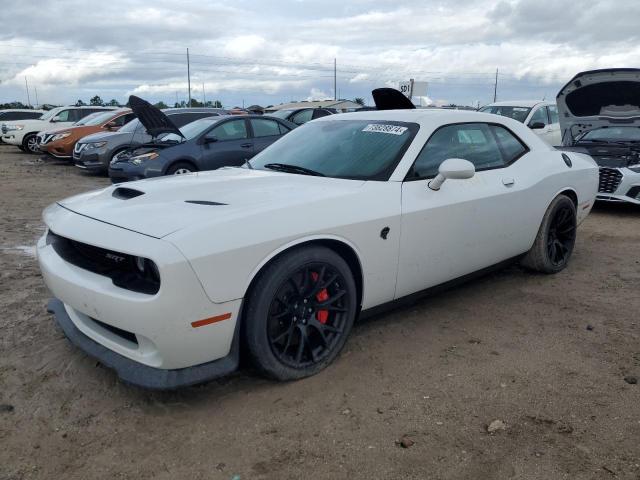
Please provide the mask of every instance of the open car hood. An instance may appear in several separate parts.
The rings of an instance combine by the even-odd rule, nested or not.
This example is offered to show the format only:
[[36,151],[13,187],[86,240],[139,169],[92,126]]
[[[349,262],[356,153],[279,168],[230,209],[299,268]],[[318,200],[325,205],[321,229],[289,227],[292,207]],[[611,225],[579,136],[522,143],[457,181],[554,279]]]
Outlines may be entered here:
[[130,95],[128,103],[133,112],[145,128],[149,135],[156,137],[162,134],[169,133],[173,133],[184,139],[184,136],[171,120],[161,111],[146,101],[136,96]]
[[416,108],[411,101],[398,90],[391,88],[379,88],[372,91],[372,96],[377,109],[378,110],[414,109]]
[[623,68],[587,71],[579,73],[561,89],[556,98],[559,112],[563,145],[569,146],[573,144],[576,137],[590,130],[607,126],[640,126],[640,69]]

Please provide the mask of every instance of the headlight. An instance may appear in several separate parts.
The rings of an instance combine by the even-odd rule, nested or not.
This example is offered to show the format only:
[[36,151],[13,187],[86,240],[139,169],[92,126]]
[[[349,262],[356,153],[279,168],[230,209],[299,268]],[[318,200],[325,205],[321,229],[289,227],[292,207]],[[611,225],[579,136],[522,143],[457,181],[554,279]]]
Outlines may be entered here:
[[54,136],[51,141],[55,141],[63,139],[68,137],[72,134],[70,132],[67,132],[59,134],[54,135]]
[[88,143],[86,148],[89,149],[101,148],[102,147],[106,145],[108,143],[105,141],[100,142]]
[[14,124],[7,124],[5,125],[7,130],[22,130],[24,129],[24,125]]
[[145,154],[133,157],[129,159],[130,162],[136,165],[140,165],[142,163],[146,161],[155,159],[156,158],[160,155],[156,152],[150,152]]

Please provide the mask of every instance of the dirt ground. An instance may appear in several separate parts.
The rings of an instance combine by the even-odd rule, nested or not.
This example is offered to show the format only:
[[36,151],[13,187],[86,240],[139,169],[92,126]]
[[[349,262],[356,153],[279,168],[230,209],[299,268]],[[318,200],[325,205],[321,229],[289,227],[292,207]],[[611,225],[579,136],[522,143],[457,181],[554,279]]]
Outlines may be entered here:
[[[292,383],[274,383],[245,370],[226,379],[172,393],[152,393],[124,385],[110,372],[69,344],[44,308],[49,295],[40,275],[32,248],[42,231],[41,212],[46,205],[62,197],[109,184],[106,178],[89,176],[68,165],[42,162],[11,147],[0,148],[0,479],[296,479],[306,477],[316,479],[640,479],[640,385],[626,383],[625,376],[640,376],[640,209],[617,205],[597,207],[580,229],[571,267],[556,276],[529,275],[515,266],[357,325],[339,360],[316,377]],[[506,427],[489,435],[486,426],[499,419]],[[404,437],[415,443],[407,449],[396,442]]]

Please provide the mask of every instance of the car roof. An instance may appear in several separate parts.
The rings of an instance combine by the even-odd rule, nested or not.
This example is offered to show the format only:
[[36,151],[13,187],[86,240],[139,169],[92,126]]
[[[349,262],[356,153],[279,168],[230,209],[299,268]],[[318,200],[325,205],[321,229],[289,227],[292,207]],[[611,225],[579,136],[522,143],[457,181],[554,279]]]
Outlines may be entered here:
[[421,126],[431,127],[453,123],[474,122],[499,123],[512,126],[521,123],[509,118],[488,113],[469,110],[455,110],[432,108],[434,109],[423,109],[377,110],[358,112],[359,111],[326,116],[307,123],[332,121],[359,120],[411,122],[417,123]]
[[171,108],[161,109],[162,112],[166,114],[189,113],[196,113],[200,112],[211,113],[217,113],[222,114],[226,112],[225,110],[220,108],[216,108],[200,107],[201,108],[193,107],[189,108],[189,107],[181,107],[177,108]]
[[45,111],[46,110],[30,109],[0,109],[0,112],[27,112],[44,113]]
[[552,105],[556,102],[545,101],[541,100],[513,100],[509,101],[503,101],[491,103],[484,107],[491,106],[503,106],[524,107],[531,108],[537,105]]

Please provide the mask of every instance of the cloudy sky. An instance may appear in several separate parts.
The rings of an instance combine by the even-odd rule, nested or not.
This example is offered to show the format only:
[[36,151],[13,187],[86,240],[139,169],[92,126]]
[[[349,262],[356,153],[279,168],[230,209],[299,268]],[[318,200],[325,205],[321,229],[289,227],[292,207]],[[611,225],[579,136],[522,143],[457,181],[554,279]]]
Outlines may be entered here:
[[450,1],[428,0],[360,0],[204,1],[145,1],[26,0],[5,3],[0,11],[0,101],[26,101],[25,77],[34,104],[36,89],[39,103],[74,103],[79,97],[86,101],[93,95],[125,101],[132,92],[152,101],[173,102],[187,99],[186,47],[191,53],[192,97],[202,100],[204,91],[207,100],[219,99],[226,106],[257,104],[268,105],[296,99],[333,98],[333,58],[337,59],[338,95],[342,98],[364,97],[370,103],[370,89],[412,78],[429,82],[427,96],[434,101],[472,104],[492,101],[495,70],[499,68],[498,99],[554,97],[560,86],[580,70],[611,67],[640,67],[640,0],[555,0],[551,2],[536,0],[462,0]]

